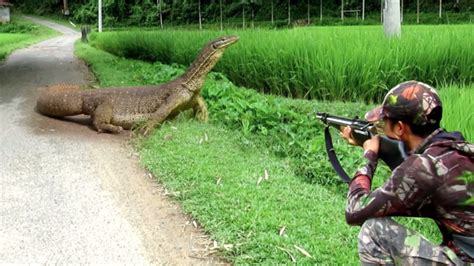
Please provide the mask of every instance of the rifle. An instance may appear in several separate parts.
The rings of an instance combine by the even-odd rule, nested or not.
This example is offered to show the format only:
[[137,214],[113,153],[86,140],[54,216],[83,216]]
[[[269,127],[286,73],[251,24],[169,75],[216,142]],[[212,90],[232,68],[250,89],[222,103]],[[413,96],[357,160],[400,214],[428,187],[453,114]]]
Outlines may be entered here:
[[[344,182],[349,183],[351,179],[343,169],[338,160],[332,143],[332,139],[329,131],[329,127],[332,126],[339,130],[343,127],[348,126],[352,128],[352,136],[358,143],[362,143],[366,140],[371,138],[378,133],[374,124],[365,120],[361,120],[357,117],[351,119],[343,117],[335,116],[326,113],[318,112],[315,117],[319,119],[326,125],[325,132],[326,150],[331,163],[336,172],[337,172]],[[391,170],[395,169],[397,167],[406,159],[407,155],[406,149],[401,141],[393,140],[385,136],[380,136],[380,146],[378,155],[379,159],[383,160]]]

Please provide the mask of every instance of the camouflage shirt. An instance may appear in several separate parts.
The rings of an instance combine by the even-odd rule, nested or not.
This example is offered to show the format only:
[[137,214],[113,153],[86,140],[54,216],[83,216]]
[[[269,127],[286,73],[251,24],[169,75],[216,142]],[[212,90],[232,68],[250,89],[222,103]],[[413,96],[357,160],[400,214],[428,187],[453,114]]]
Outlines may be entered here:
[[474,145],[464,141],[461,133],[449,133],[439,129],[432,134],[398,167],[393,172],[389,179],[378,189],[371,191],[371,185],[372,177],[377,165],[377,155],[370,151],[363,154],[368,163],[358,171],[350,184],[346,214],[346,219],[349,224],[361,224],[369,218],[388,216],[407,216],[432,218],[437,224],[443,236],[443,245],[447,245],[462,259],[466,261],[474,261],[453,242],[453,234],[474,237]]

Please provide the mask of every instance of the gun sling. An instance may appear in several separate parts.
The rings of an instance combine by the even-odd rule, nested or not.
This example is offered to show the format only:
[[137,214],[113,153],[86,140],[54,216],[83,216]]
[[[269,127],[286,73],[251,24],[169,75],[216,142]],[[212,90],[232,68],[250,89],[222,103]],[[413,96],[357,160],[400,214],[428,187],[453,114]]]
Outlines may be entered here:
[[325,144],[327,153],[330,161],[333,167],[337,173],[341,178],[343,182],[348,183],[352,180],[351,179],[347,174],[341,165],[337,157],[334,149],[332,140],[329,129],[329,126],[326,126],[324,134],[325,134]]

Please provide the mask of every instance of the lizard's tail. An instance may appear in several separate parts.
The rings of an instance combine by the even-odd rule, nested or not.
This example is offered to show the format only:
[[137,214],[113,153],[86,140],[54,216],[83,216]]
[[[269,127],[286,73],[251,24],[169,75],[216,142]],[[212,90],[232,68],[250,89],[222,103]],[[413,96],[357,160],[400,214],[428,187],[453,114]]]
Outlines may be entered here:
[[44,115],[53,116],[71,116],[81,114],[83,113],[82,98],[80,94],[81,87],[80,85],[60,84],[50,86],[40,91],[36,107],[37,111]]

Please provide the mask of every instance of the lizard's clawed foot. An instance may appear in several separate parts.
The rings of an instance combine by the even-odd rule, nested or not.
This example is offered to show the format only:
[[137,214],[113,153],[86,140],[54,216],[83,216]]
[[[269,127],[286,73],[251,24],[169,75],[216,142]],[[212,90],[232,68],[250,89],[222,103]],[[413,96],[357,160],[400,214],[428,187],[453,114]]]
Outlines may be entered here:
[[122,132],[123,131],[123,127],[119,126],[117,126],[109,124],[101,124],[99,125],[95,125],[96,129],[98,133],[109,132],[109,133],[118,134]]
[[138,127],[137,130],[139,133],[141,135],[146,137],[150,135],[153,131],[155,127],[155,123],[147,122]]

